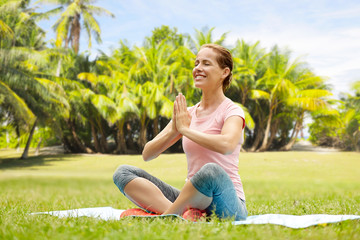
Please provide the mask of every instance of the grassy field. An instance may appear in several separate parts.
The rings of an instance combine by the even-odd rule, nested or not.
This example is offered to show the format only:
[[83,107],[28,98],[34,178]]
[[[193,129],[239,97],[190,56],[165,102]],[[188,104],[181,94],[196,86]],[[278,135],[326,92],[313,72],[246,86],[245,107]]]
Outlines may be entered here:
[[[181,188],[186,176],[186,159],[184,154],[162,155],[156,160],[146,163],[138,156],[90,155],[61,155],[32,157],[27,160],[11,159],[18,153],[0,150],[0,239],[360,239],[360,224],[358,220],[311,227],[297,230],[275,225],[258,225],[234,226],[228,221],[196,224],[179,220],[160,219],[150,220],[125,219],[118,221],[105,221],[88,218],[74,218],[62,219],[46,215],[35,216],[28,213],[35,212],[79,208],[109,206],[120,209],[135,207],[127,199],[123,197],[112,182],[112,174],[119,164],[130,164],[143,168],[174,186]],[[353,214],[360,215],[360,154],[347,152],[329,153],[303,152],[268,152],[264,153],[241,153],[240,166],[240,173],[244,184],[249,215],[271,213],[294,214]]]

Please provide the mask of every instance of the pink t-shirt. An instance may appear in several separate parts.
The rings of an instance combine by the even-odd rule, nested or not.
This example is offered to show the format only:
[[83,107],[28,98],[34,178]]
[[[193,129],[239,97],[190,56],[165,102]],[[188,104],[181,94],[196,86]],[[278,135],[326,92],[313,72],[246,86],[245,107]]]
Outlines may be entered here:
[[[203,147],[184,136],[182,142],[184,151],[187,157],[188,167],[188,174],[187,179],[190,179],[201,167],[207,163],[215,163],[219,165],[227,172],[234,184],[238,197],[245,200],[245,196],[241,180],[238,171],[239,155],[242,144],[244,140],[244,134],[241,132],[241,138],[233,153],[226,155],[212,151]],[[232,116],[241,116],[245,121],[245,118],[243,110],[229,99],[227,97],[212,114],[202,118],[197,118],[196,111],[200,103],[198,103],[194,106],[187,109],[192,117],[190,128],[199,131],[210,134],[220,134],[223,126],[226,119]]]

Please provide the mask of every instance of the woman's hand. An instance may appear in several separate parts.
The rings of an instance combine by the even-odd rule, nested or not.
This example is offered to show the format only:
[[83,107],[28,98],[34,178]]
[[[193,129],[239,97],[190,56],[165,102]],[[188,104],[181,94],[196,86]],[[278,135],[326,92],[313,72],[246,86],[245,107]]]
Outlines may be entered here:
[[171,131],[175,133],[179,133],[176,127],[176,113],[175,106],[176,102],[175,100],[173,107],[173,111],[172,122],[172,126]]
[[176,117],[173,117],[177,131],[182,134],[184,135],[184,130],[188,129],[190,125],[191,121],[191,117],[187,109],[187,106],[185,96],[180,93],[176,98],[175,102],[174,103],[174,116]]

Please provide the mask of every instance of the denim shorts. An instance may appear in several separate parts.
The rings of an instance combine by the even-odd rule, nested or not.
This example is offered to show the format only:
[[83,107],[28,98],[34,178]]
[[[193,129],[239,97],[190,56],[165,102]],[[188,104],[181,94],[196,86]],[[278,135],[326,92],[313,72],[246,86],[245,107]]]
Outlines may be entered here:
[[[245,200],[239,198],[236,193],[233,183],[228,175],[222,167],[214,163],[206,163],[190,180],[194,187],[205,196],[213,198],[211,204],[205,209],[208,215],[210,216],[214,214],[220,219],[232,219],[237,221],[246,219],[247,215]],[[155,184],[169,201],[174,202],[180,193],[180,190],[177,189],[155,177],[140,168],[128,165],[121,165],[115,172],[113,176],[114,182],[121,192],[126,196],[124,189],[127,184],[132,180],[138,177],[144,178]]]

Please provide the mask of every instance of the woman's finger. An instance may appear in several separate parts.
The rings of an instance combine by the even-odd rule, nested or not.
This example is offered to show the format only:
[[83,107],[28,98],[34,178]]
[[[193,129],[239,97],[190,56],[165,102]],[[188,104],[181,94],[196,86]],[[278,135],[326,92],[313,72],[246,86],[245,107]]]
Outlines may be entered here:
[[177,103],[178,112],[182,111],[183,107],[182,104],[183,106],[182,99],[182,98],[180,94],[177,96],[177,101],[176,99]]
[[180,103],[181,103],[180,108],[181,112],[182,110],[183,112],[186,107],[185,99],[183,95],[180,93],[179,96]]
[[186,99],[184,95],[182,95],[183,101],[183,110],[186,111],[187,111],[187,106]]
[[177,98],[174,103],[174,113],[176,117],[178,110]]
[[173,119],[176,115],[176,107],[175,109],[176,105],[176,101],[174,101],[173,108]]

